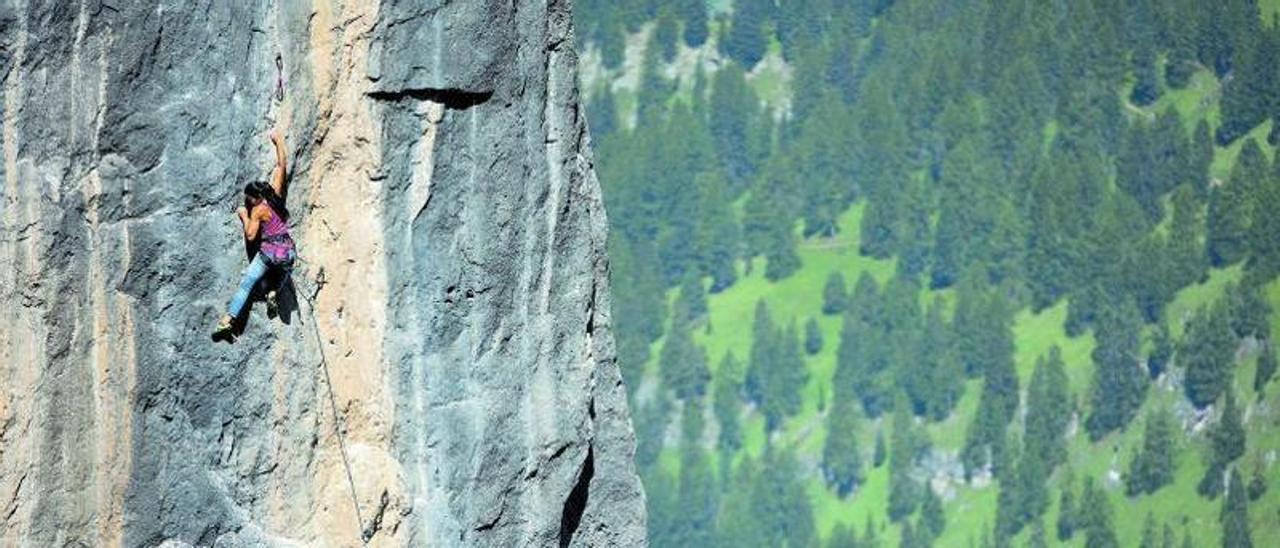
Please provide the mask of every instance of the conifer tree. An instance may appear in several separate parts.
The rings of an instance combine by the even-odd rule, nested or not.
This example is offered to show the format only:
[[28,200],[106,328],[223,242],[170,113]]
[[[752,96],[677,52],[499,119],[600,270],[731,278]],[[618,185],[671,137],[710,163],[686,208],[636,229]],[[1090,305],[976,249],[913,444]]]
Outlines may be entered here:
[[668,333],[659,357],[663,382],[674,391],[677,398],[682,399],[701,396],[705,391],[710,378],[703,349],[693,341],[687,323],[675,321]]
[[856,419],[853,399],[837,392],[826,420],[827,426],[827,436],[823,451],[822,471],[827,484],[833,487],[838,495],[846,496],[863,480],[862,463],[856,437]]
[[1073,407],[1069,390],[1069,382],[1060,350],[1056,345],[1051,347],[1047,358],[1038,359],[1028,388],[1027,401],[1027,413],[1025,419],[1025,441],[1028,453],[1035,454],[1046,467],[1046,474],[1065,460],[1066,452],[1064,436],[1070,421]]
[[1212,498],[1221,493],[1223,474],[1229,465],[1245,453],[1246,437],[1233,389],[1227,390],[1224,407],[1219,419],[1209,433],[1211,455],[1208,468],[1198,487],[1200,494]]
[[913,513],[920,503],[923,486],[913,478],[912,473],[917,457],[924,448],[921,443],[905,398],[898,397],[893,413],[889,463],[890,467],[888,508],[887,512],[891,520],[899,521]]
[[824,287],[823,298],[823,305],[822,309],[823,313],[829,315],[843,313],[846,307],[847,293],[844,277],[841,272],[837,270],[831,272],[828,276]]
[[653,42],[651,47],[655,47],[660,51],[662,62],[669,63],[674,60],[677,50],[677,43],[679,39],[679,26],[674,14],[667,8],[660,11],[652,38]]
[[757,96],[745,79],[745,72],[739,64],[730,63],[716,72],[712,80],[710,103],[714,105],[709,114],[709,127],[714,140],[717,157],[723,166],[729,182],[730,196],[736,196],[746,189],[751,178],[755,176],[761,151],[755,150],[751,144],[760,130],[759,124],[762,114]]
[[1250,138],[1245,143],[1227,181],[1211,191],[1208,213],[1208,250],[1211,261],[1216,267],[1234,263],[1244,258],[1249,248],[1248,238],[1254,204],[1249,201],[1266,176],[1267,171],[1267,161],[1256,141]]
[[1227,548],[1252,548],[1253,542],[1249,521],[1248,510],[1248,502],[1243,483],[1237,470],[1232,469],[1230,476],[1230,480],[1220,516],[1220,521],[1222,525],[1222,547]]
[[1265,390],[1267,384],[1275,374],[1277,362],[1274,345],[1268,340],[1263,340],[1261,344],[1261,349],[1256,368],[1253,385],[1256,392],[1260,394]]
[[804,345],[806,354],[811,355],[815,355],[823,348],[823,343],[822,332],[816,320],[812,317],[805,323],[805,341]]
[[719,446],[722,451],[733,452],[742,446],[742,436],[740,419],[741,407],[741,402],[739,394],[740,386],[736,380],[741,373],[739,365],[732,352],[727,352],[718,367],[716,373],[714,383],[714,410],[719,430]]
[[1149,511],[1144,520],[1142,535],[1140,539],[1139,548],[1160,548],[1153,516]]
[[1095,366],[1094,380],[1091,386],[1090,413],[1084,424],[1094,442],[1107,434],[1128,424],[1144,401],[1149,380],[1138,364],[1142,321],[1139,313],[1131,300],[1126,300],[1117,306],[1104,308],[1095,331],[1097,345],[1091,355]]
[[877,468],[884,464],[888,456],[888,452],[882,429],[877,429],[874,445],[873,456],[873,467]]
[[1209,308],[1203,308],[1194,315],[1188,325],[1178,352],[1179,361],[1185,369],[1185,379],[1184,386],[1187,397],[1198,408],[1204,408],[1217,400],[1225,390],[1229,382],[1234,356],[1235,340],[1230,329],[1230,324],[1225,307],[1221,302]]
[[696,48],[706,43],[709,35],[708,17],[705,2],[701,0],[682,0],[679,5],[680,14],[684,21],[683,37],[685,42],[689,47]]
[[926,545],[932,545],[945,529],[946,525],[946,516],[942,501],[933,491],[931,487],[926,484],[923,489],[923,499],[921,504],[919,533],[927,538]]
[[1167,414],[1161,410],[1155,410],[1147,416],[1143,445],[1131,463],[1125,479],[1126,493],[1130,496],[1154,493],[1162,487],[1172,482],[1174,478],[1175,457],[1173,439],[1173,426]]
[[1152,340],[1152,347],[1147,359],[1147,369],[1151,378],[1155,379],[1164,373],[1173,354],[1173,342],[1167,326],[1164,322],[1158,322],[1155,327]]
[[724,177],[717,171],[700,173],[695,180],[701,191],[701,204],[696,236],[697,253],[700,259],[702,273],[712,278],[709,291],[713,294],[718,293],[731,286],[737,280],[736,261],[741,255],[741,230],[731,208],[730,198]]
[[731,58],[748,67],[754,67],[763,57],[766,52],[767,40],[766,30],[772,7],[771,0],[743,0],[734,4],[734,13],[729,30],[720,43],[721,51]]
[[1059,541],[1065,542],[1073,538],[1075,533],[1077,522],[1075,501],[1072,487],[1069,482],[1065,482],[1061,493],[1058,516],[1056,524],[1057,537]]
[[1082,499],[1079,509],[1080,515],[1080,523],[1086,535],[1085,546],[1089,548],[1118,548],[1119,546],[1113,524],[1114,510],[1104,490],[1097,486],[1095,481],[1091,478],[1086,478],[1084,485]]

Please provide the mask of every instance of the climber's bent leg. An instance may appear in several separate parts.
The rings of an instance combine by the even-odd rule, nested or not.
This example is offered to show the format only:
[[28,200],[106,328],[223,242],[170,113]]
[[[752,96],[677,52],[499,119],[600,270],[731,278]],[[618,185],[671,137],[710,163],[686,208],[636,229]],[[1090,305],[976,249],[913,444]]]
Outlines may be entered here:
[[267,270],[267,265],[263,258],[262,254],[258,253],[244,271],[237,291],[231,301],[227,310],[227,314],[233,318],[238,317],[243,309],[254,287],[263,276]]
[[279,313],[279,295],[281,290],[289,287],[294,263],[296,259],[296,253],[294,249],[289,249],[285,257],[278,259],[269,259],[267,262],[270,268],[277,271],[278,275],[276,282],[272,288],[267,292],[265,300],[266,300],[268,317],[276,317]]

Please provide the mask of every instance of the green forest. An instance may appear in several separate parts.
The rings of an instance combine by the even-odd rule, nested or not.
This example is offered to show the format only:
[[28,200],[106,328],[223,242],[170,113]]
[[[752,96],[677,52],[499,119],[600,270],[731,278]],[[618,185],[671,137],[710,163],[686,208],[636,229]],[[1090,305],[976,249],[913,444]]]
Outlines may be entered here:
[[1280,20],[1278,0],[954,0],[575,0],[576,37],[595,164],[608,209],[614,333],[637,439],[636,462],[646,490],[650,541],[654,546],[921,547],[927,546],[1262,547],[1280,540],[1280,382],[1275,381],[1280,315]]

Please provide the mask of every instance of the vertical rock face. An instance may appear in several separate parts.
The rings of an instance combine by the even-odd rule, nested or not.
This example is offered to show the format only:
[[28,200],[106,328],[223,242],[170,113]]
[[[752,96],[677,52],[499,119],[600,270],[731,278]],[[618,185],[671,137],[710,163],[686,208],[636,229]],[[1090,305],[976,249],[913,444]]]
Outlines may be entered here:
[[[643,545],[644,497],[632,465],[633,437],[611,338],[605,216],[576,91],[570,5],[565,1],[433,1],[137,2],[0,0],[0,145],[0,545],[360,545]],[[298,306],[271,320],[258,303],[234,346],[209,340],[246,261],[233,211],[245,182],[268,177],[271,156],[264,132],[275,124],[283,128],[290,151],[292,229],[303,257],[294,275]]]

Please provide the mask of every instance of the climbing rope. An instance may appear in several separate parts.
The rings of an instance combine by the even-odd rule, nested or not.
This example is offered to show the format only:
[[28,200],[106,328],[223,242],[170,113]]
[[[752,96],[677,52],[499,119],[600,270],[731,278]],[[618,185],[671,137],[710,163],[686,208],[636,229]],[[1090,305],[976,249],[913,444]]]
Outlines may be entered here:
[[[334,387],[324,351],[324,344],[315,315],[314,297],[323,285],[324,276],[323,267],[318,273],[311,292],[303,292],[303,297],[307,304],[307,311],[316,341],[317,349],[328,389],[328,397],[334,417],[334,429],[346,475],[355,512],[361,544],[366,546],[374,531],[365,529],[365,522],[362,515],[351,467],[342,430],[341,421],[334,391]],[[282,54],[277,52],[275,58],[276,73],[277,77],[276,82],[275,98],[277,102],[284,102],[284,71]],[[304,262],[300,256],[295,259],[299,262]]]
[[[315,315],[313,295],[304,292],[303,297],[308,304],[308,313],[317,344],[317,348],[328,388],[329,399],[334,416],[334,429],[348,481],[354,509],[356,514],[362,545],[366,545],[370,539],[372,531],[366,530],[360,507],[350,464],[340,423],[340,418],[326,357],[323,349],[324,345]],[[323,280],[323,269],[318,275],[318,280]],[[314,292],[318,294],[318,289]]]

